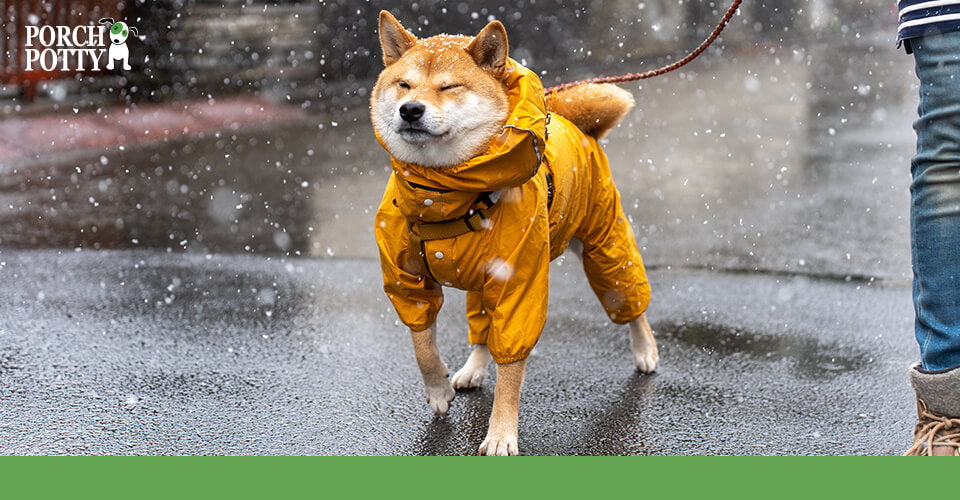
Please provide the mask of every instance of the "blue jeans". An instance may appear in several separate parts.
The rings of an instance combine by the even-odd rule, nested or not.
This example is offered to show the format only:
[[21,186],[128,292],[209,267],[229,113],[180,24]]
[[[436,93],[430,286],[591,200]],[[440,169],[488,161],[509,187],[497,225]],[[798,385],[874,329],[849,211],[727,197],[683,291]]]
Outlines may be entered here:
[[919,119],[913,124],[917,135],[917,152],[912,161],[911,210],[911,234],[914,302],[916,315],[915,334],[920,347],[922,368],[929,370],[942,370],[960,366],[960,31],[909,39],[916,60],[916,73],[920,81]]

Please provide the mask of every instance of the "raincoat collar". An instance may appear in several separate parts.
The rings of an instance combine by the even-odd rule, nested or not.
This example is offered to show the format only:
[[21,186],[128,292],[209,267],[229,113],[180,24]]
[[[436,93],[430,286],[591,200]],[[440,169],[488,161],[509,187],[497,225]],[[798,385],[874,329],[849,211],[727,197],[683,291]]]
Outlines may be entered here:
[[[408,182],[434,189],[477,192],[492,191],[521,185],[535,175],[543,157],[545,146],[547,115],[542,84],[537,74],[509,58],[508,63],[512,69],[505,80],[510,113],[500,134],[493,138],[485,152],[456,166],[439,168],[422,166],[397,160],[391,156],[391,167],[398,176]],[[378,133],[377,140],[387,149]]]

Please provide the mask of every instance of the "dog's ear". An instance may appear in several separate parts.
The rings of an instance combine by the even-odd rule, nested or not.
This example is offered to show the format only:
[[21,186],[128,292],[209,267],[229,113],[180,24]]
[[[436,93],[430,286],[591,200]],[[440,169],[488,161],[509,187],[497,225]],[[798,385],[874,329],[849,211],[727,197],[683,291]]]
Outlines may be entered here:
[[498,21],[492,21],[483,28],[470,44],[467,50],[477,64],[483,69],[498,76],[502,75],[507,63],[508,51],[508,42],[505,27]]
[[101,18],[98,22],[102,24],[110,25],[114,24],[114,20],[111,18]]
[[404,28],[395,17],[388,12],[384,10],[379,14],[379,33],[383,55],[383,61],[385,66],[389,66],[395,62],[411,47],[416,43],[417,38],[406,30]]

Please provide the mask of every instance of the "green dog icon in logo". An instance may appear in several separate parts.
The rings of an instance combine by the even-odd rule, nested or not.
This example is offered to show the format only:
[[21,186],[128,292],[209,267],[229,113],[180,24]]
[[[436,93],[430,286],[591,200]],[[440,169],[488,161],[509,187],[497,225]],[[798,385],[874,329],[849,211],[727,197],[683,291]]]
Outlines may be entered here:
[[127,24],[121,21],[116,22],[111,18],[101,18],[98,23],[109,25],[109,35],[111,44],[107,52],[107,62],[106,69],[110,70],[114,69],[114,61],[118,60],[122,61],[124,70],[131,70],[129,63],[129,50],[126,44],[126,40],[129,34],[138,36],[138,30],[134,27],[128,27]]

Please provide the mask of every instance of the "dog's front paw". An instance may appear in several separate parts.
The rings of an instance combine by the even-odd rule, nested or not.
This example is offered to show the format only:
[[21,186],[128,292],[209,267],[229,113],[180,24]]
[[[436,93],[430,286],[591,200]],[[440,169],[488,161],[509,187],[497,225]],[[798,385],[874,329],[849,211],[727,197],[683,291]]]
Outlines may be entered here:
[[633,353],[637,369],[638,370],[643,373],[651,373],[655,371],[658,365],[659,357],[657,349],[655,345],[651,348],[647,348],[639,351],[635,349]]
[[452,384],[455,389],[466,389],[479,387],[487,375],[487,368],[492,359],[487,346],[482,344],[475,346],[463,367],[459,371],[455,373],[452,379]]
[[435,415],[442,418],[446,416],[450,406],[450,402],[455,398],[455,391],[450,382],[445,379],[442,383],[438,383],[433,385],[426,385],[426,394],[428,403],[434,411]]
[[645,314],[629,323],[630,331],[630,343],[637,369],[643,373],[651,373],[655,371],[657,367],[659,359],[658,350],[653,332],[646,319]]
[[518,438],[516,433],[500,433],[490,430],[478,449],[478,455],[487,456],[515,456],[519,454],[518,443]]

